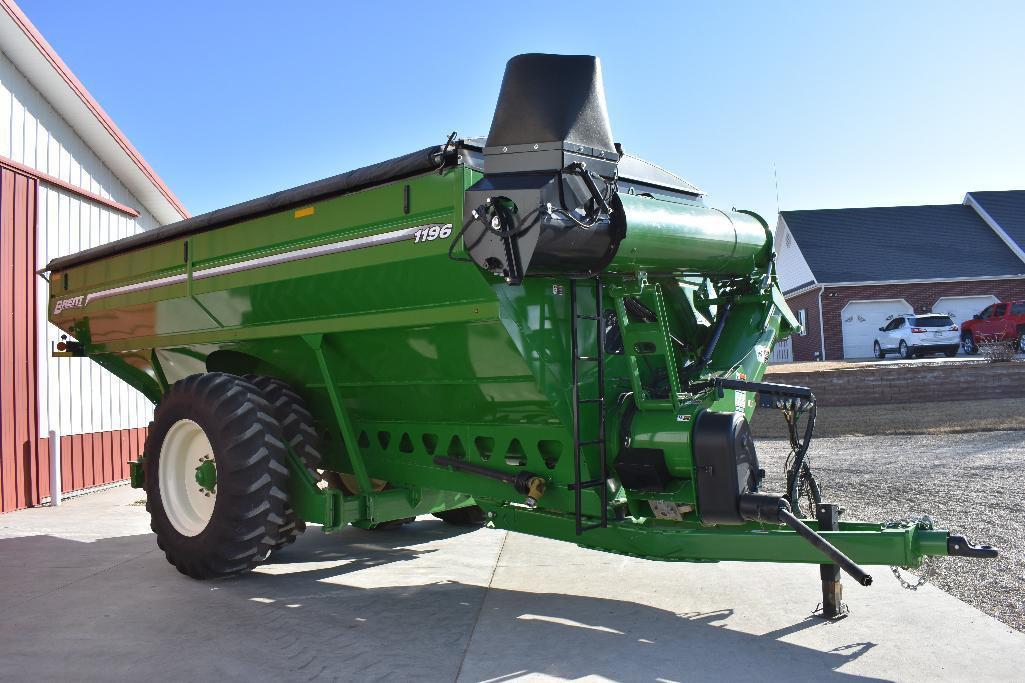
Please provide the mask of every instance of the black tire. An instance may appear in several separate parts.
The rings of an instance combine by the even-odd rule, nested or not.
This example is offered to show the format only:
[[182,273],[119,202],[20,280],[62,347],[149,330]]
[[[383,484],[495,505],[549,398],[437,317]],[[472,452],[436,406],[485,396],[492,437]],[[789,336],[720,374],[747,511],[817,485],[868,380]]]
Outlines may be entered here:
[[[256,375],[247,375],[243,378],[256,387],[270,404],[275,418],[281,426],[285,441],[292,453],[296,455],[314,478],[320,480],[318,469],[322,466],[323,458],[322,442],[314,426],[313,417],[302,398],[286,383],[275,378]],[[292,508],[288,507],[285,512],[285,521],[279,529],[279,538],[273,549],[277,550],[293,543],[305,530],[305,522],[299,519]]]
[[960,347],[954,346],[956,347],[949,348],[944,351],[944,355],[947,357],[955,357],[957,354]]
[[[256,388],[239,377],[222,373],[207,373],[188,377],[174,384],[157,407],[145,446],[145,487],[153,532],[168,561],[182,573],[195,579],[207,579],[236,575],[250,570],[266,559],[275,545],[287,505],[288,471],[285,462],[286,449],[280,426],[273,417],[271,407]],[[165,496],[181,498],[184,485],[173,489],[173,481],[160,482],[163,445],[171,428],[180,425],[193,430],[189,422],[199,427],[209,443],[216,474],[213,506],[208,519],[198,532],[190,535],[179,530],[171,520],[165,507]],[[180,451],[168,451],[164,456],[182,461]],[[167,469],[171,470],[174,460],[169,460]]]
[[899,356],[903,359],[910,359],[914,358],[914,351],[908,346],[906,342],[902,340],[899,344],[898,351]]
[[472,506],[464,507],[433,514],[434,516],[450,525],[457,526],[483,526],[486,522],[486,516],[483,510],[478,506]]
[[979,348],[975,342],[973,333],[969,332],[962,339],[962,347],[967,355],[975,355],[979,353]]
[[1017,342],[1017,346],[1016,351],[1019,353],[1025,353],[1025,332],[1020,332]]
[[877,339],[874,343],[873,348],[874,356],[878,359],[885,359],[886,355],[886,352],[882,350],[882,348]]

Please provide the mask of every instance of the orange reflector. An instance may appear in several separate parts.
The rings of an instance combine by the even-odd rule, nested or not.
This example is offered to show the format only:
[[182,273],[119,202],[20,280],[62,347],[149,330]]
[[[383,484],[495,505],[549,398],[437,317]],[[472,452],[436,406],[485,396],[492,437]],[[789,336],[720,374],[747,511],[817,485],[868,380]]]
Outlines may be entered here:
[[306,207],[295,210],[294,214],[294,218],[301,218],[315,214],[315,207],[310,207]]

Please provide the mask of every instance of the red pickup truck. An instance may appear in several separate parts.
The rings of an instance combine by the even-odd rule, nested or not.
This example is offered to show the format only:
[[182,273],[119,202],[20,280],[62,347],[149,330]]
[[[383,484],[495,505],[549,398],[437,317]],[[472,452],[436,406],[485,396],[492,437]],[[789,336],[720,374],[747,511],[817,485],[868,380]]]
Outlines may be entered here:
[[979,350],[979,344],[990,341],[1007,341],[1015,345],[1020,352],[1025,352],[1025,300],[1003,302],[990,305],[972,319],[961,323],[961,337],[962,347],[967,354],[976,354]]

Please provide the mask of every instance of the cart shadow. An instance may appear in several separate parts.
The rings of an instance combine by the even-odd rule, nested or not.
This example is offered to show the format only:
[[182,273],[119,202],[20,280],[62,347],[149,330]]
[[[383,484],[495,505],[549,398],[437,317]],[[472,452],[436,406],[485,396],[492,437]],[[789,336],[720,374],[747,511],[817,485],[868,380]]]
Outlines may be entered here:
[[[393,675],[444,680],[457,678],[492,682],[539,675],[573,679],[589,675],[615,680],[731,680],[757,677],[875,679],[842,673],[838,670],[877,646],[872,642],[848,643],[824,652],[786,642],[787,637],[804,630],[831,626],[812,615],[769,633],[751,634],[728,628],[735,611],[730,607],[699,613],[680,613],[623,600],[490,587],[437,578],[447,573],[444,565],[429,556],[438,550],[416,546],[461,534],[445,524],[421,521],[386,533],[349,530],[344,542],[323,536],[304,539],[278,557],[269,572],[255,572],[223,586],[228,593],[259,600],[285,614],[276,624],[309,625],[312,621],[331,634],[360,629],[360,644],[347,647],[340,658],[329,652],[316,653],[317,668],[327,677],[347,671],[349,656],[368,657],[379,651],[402,652],[416,660],[407,670],[392,670]],[[390,570],[385,586],[372,580],[353,583],[361,570],[398,562],[412,562],[409,573],[403,577]],[[442,663],[453,654],[464,653],[455,672]],[[626,576],[609,576],[608,592],[614,594],[616,581],[630,579]],[[342,561],[336,566],[317,566],[331,556]],[[416,568],[420,560],[428,564],[427,572]],[[287,571],[287,576],[274,575],[277,569]]]
[[[232,579],[198,583],[180,576],[168,566],[150,534],[85,542],[47,536],[0,539],[0,560],[22,557],[26,562],[0,562],[0,605],[5,603],[4,586],[27,586],[39,568],[80,565],[82,577],[39,597],[18,603],[18,617],[0,628],[0,660],[10,656],[30,674],[38,666],[31,657],[34,627],[64,645],[63,662],[76,662],[75,676],[120,679],[130,668],[119,669],[111,662],[136,662],[145,650],[146,665],[173,679],[200,676],[203,657],[226,657],[238,674],[257,678],[371,680],[464,680],[497,681],[540,675],[571,679],[593,676],[614,680],[725,680],[776,677],[857,679],[838,670],[875,647],[874,643],[849,643],[825,652],[785,641],[799,630],[830,626],[807,618],[762,636],[731,629],[732,605],[701,613],[683,613],[612,598],[489,587],[490,555],[474,559],[475,546],[497,549],[490,531],[457,529],[436,521],[422,521],[394,530],[371,532],[350,528],[328,536],[312,530],[257,571]],[[87,651],[104,650],[103,669],[91,671]],[[601,591],[614,596],[616,583],[630,577],[612,575]],[[124,591],[98,591],[99,583],[124,584]],[[46,619],[53,609],[65,610],[59,622]],[[97,609],[110,618],[84,622]],[[538,567],[538,587],[552,567]],[[38,670],[43,678],[59,669]],[[170,638],[175,648],[160,647]],[[131,590],[142,583],[145,593]]]

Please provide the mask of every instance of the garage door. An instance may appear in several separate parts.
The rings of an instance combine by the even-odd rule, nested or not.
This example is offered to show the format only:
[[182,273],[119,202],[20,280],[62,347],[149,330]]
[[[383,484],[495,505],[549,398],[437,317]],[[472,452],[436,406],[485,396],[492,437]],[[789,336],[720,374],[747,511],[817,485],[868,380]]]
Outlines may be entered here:
[[905,313],[913,313],[913,308],[905,299],[885,299],[887,300],[850,301],[841,312],[844,358],[864,358],[873,356],[873,343],[880,328],[895,315]]
[[943,297],[937,300],[932,310],[936,312],[950,315],[955,322],[960,323],[966,320],[970,320],[974,315],[979,313],[987,306],[998,301],[997,297],[990,295],[981,295],[979,296],[959,296]]

